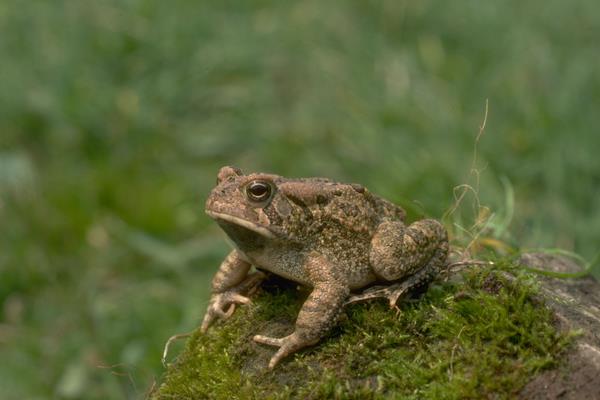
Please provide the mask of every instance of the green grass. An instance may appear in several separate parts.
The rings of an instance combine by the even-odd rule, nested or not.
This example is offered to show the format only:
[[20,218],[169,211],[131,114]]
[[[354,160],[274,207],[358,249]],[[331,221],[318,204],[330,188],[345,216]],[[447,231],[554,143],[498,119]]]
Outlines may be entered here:
[[[467,181],[475,138],[489,98],[489,114],[485,132],[478,145],[479,197],[499,218],[514,214],[501,239],[516,247],[558,247],[580,253],[590,261],[597,252],[600,239],[599,186],[600,64],[597,39],[600,35],[600,6],[595,0],[470,2],[351,1],[342,3],[307,1],[198,2],[134,0],[79,1],[7,0],[0,3],[0,351],[0,398],[136,398],[161,374],[160,358],[163,342],[174,333],[195,328],[207,303],[209,280],[227,248],[220,233],[201,212],[220,165],[233,164],[247,171],[262,170],[293,176],[322,176],[359,183],[407,208],[410,217],[441,216],[453,201],[453,187]],[[469,198],[458,221],[473,221]],[[506,188],[514,189],[514,208],[507,207]]]
[[511,270],[504,261],[498,269],[473,269],[464,275],[464,281],[433,286],[420,301],[402,304],[399,316],[382,301],[348,307],[344,320],[332,335],[313,348],[302,351],[270,372],[265,367],[274,349],[254,344],[251,339],[254,334],[264,332],[270,324],[285,323],[287,332],[291,328],[304,297],[292,288],[260,293],[255,305],[240,308],[234,318],[216,326],[207,334],[195,333],[176,363],[168,371],[164,381],[154,395],[155,399],[193,399],[197,398],[234,399],[341,398],[372,399],[389,398],[418,399],[513,398],[524,384],[537,372],[557,365],[571,337],[555,330],[552,313],[534,296],[537,292],[535,279],[512,268],[520,277],[517,281],[508,281],[502,271]]

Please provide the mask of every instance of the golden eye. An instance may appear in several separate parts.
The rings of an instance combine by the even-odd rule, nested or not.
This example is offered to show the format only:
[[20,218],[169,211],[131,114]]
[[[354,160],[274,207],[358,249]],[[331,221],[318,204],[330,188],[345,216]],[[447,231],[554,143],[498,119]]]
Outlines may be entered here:
[[267,182],[263,181],[251,181],[246,187],[246,194],[249,199],[254,202],[261,202],[265,201],[269,199],[272,193],[272,189],[271,185]]

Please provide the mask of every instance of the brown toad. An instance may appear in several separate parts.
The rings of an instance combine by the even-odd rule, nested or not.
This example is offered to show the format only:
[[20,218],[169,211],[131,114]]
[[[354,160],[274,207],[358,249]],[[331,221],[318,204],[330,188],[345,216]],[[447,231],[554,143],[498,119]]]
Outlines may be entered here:
[[[235,247],[222,263],[212,282],[212,297],[202,324],[204,332],[216,317],[226,318],[232,314],[236,304],[248,304],[250,300],[245,294],[262,279],[263,273],[250,273],[251,265],[313,288],[311,293],[300,310],[293,333],[283,338],[274,338],[258,335],[254,337],[255,342],[280,347],[268,365],[272,369],[281,359],[304,347],[317,343],[335,323],[345,304],[375,297],[387,297],[393,307],[401,295],[411,288],[427,284],[445,266],[448,250],[447,232],[439,222],[429,219],[418,221],[408,226],[404,224],[405,213],[403,209],[371,193],[360,185],[339,183],[322,178],[290,179],[275,175],[259,173],[244,175],[238,168],[224,167],[219,171],[217,182],[206,203],[206,213],[215,220],[231,239]],[[385,287],[371,287],[361,294],[350,296],[350,292],[369,286],[377,282],[388,283]]]

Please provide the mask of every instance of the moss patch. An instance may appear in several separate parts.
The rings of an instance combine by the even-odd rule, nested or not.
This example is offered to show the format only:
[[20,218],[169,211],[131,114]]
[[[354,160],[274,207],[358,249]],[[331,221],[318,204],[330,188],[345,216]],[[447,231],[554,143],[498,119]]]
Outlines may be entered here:
[[[399,313],[390,309],[384,301],[349,306],[339,327],[320,343],[289,358],[272,371],[266,369],[267,362],[276,349],[254,343],[251,338],[254,334],[281,335],[289,333],[306,293],[295,290],[293,286],[268,284],[256,295],[254,305],[239,308],[231,319],[215,326],[205,335],[196,332],[189,340],[177,362],[167,370],[163,383],[153,395],[153,399],[229,398],[233,399],[268,398],[348,398],[373,399],[395,397],[411,399],[428,398],[454,399],[487,397],[511,398],[538,371],[555,366],[560,353],[570,341],[569,336],[558,332],[554,327],[552,313],[538,300],[535,278],[501,264],[493,269],[474,268],[462,274],[462,279],[433,285],[417,300],[403,301]],[[518,279],[508,279],[506,272],[514,274]]]

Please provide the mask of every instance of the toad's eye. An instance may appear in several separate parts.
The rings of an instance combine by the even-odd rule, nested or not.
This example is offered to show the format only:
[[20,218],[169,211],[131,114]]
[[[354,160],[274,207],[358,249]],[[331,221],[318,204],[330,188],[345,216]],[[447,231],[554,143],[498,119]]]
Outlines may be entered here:
[[254,202],[261,202],[265,201],[269,199],[272,193],[272,186],[268,182],[262,181],[251,181],[246,187],[246,194],[249,199]]

